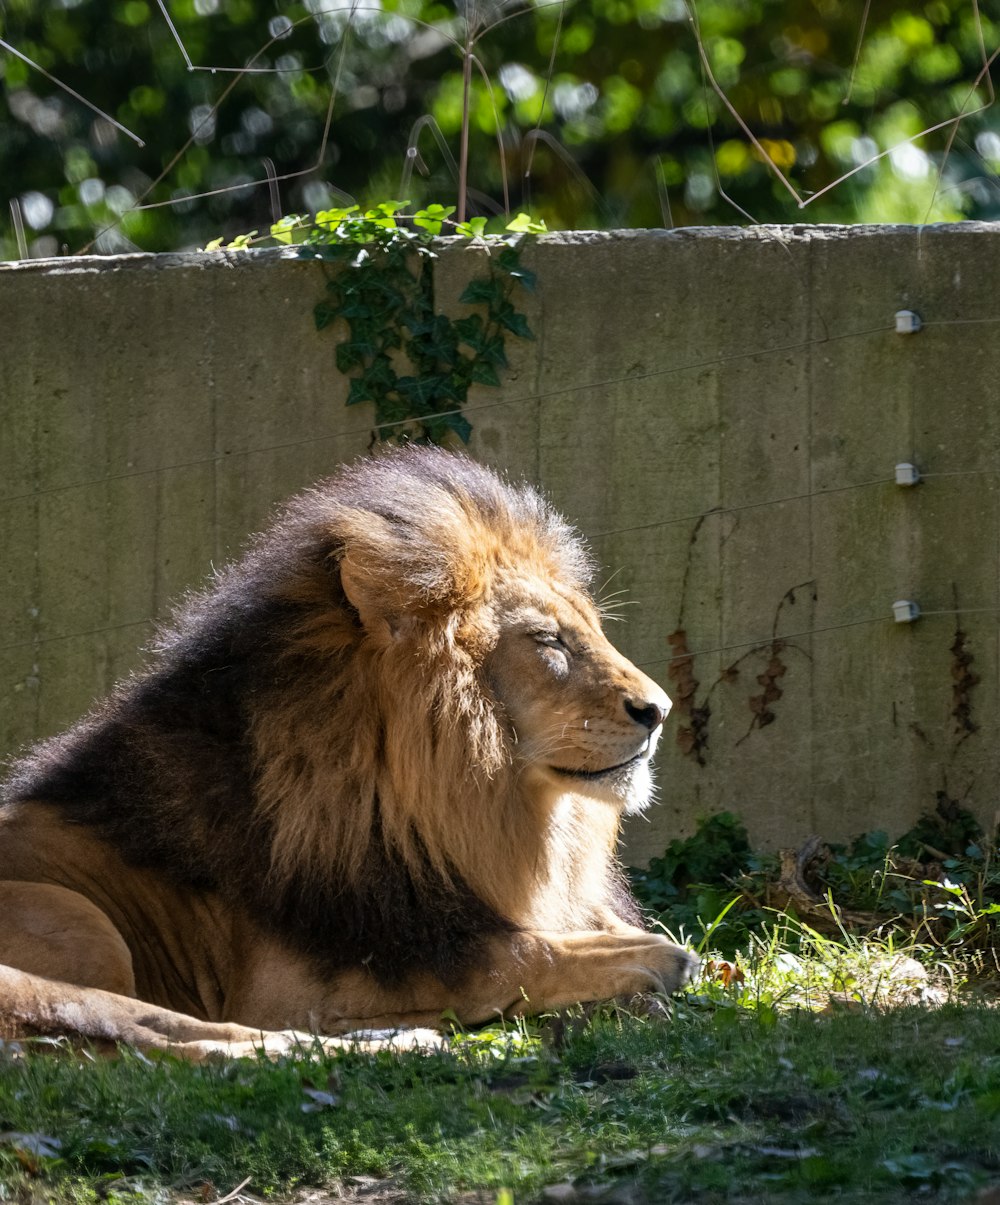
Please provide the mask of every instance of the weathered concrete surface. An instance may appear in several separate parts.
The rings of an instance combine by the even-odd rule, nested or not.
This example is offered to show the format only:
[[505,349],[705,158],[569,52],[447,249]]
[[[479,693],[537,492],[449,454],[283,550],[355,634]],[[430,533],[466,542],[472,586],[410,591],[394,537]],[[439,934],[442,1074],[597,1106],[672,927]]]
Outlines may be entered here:
[[[1000,537],[1000,414],[996,394],[1000,226],[964,225],[926,228],[762,228],[549,236],[525,253],[539,273],[539,292],[524,302],[537,342],[509,341],[511,367],[501,390],[480,390],[469,405],[475,455],[538,482],[593,541],[613,591],[626,591],[618,645],[672,691],[669,634],[684,629],[707,741],[697,758],[677,741],[692,719],[679,703],[661,746],[661,805],[627,833],[629,858],[644,859],[720,807],[743,814],[755,840],[775,847],[816,831],[837,840],[877,826],[898,835],[945,792],[991,822],[998,804]],[[315,333],[310,311],[323,289],[318,269],[279,252],[0,264],[0,614],[0,748],[5,752],[69,723],[136,662],[156,615],[238,549],[281,499],[367,448],[371,415],[344,406],[347,386],[334,367],[335,332]],[[448,248],[435,266],[438,304],[453,310],[480,253]],[[926,614],[913,626],[892,623],[894,599],[915,598]],[[926,479],[909,490],[892,482],[896,462],[916,462]],[[917,309],[925,328],[911,337],[892,330],[898,309]],[[774,719],[758,727],[751,702],[772,684],[783,693],[763,705]]]

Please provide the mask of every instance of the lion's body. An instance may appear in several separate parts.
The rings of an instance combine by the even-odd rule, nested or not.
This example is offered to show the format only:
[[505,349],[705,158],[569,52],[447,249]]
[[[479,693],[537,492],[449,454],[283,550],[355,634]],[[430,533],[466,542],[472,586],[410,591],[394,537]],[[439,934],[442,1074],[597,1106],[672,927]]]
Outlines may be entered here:
[[9,1027],[74,1028],[58,1005],[73,996],[77,1032],[153,1044],[139,1022],[167,1009],[152,1028],[164,1045],[237,1043],[231,1026],[335,1034],[374,1026],[433,1023],[446,1008],[471,1024],[501,1013],[678,984],[688,972],[689,957],[642,929],[614,862],[621,811],[647,802],[649,756],[668,703],[660,691],[607,645],[586,588],[588,564],[575,535],[531,491],[510,487],[471,461],[411,448],[360,463],[293,503],[279,524],[206,593],[190,601],[146,668],[68,733],[38,747],[13,768],[0,813],[0,907],[8,921],[0,935],[0,964],[28,974],[0,986],[0,1020]]

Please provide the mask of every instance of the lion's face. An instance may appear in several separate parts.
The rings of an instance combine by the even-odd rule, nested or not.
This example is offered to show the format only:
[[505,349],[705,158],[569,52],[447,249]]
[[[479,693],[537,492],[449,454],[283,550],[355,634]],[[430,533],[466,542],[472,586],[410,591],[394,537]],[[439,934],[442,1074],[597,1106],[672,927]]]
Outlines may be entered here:
[[509,721],[520,771],[562,793],[566,789],[623,807],[628,813],[640,810],[649,802],[652,786],[649,763],[671,704],[663,690],[614,649],[603,632],[597,610],[584,595],[532,576],[506,582],[491,600],[498,636],[485,664],[487,682]]

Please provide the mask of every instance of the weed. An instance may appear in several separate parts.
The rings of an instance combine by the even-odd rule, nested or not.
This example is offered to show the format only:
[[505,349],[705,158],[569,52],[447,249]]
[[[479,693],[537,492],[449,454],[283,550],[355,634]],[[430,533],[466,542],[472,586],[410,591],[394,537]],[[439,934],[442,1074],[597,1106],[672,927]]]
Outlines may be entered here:
[[968,813],[948,802],[893,844],[884,832],[867,833],[848,845],[824,845],[814,839],[799,851],[783,851],[781,857],[753,853],[743,823],[727,812],[705,819],[689,839],[672,841],[662,858],[653,859],[647,869],[631,871],[633,886],[643,906],[662,924],[730,957],[737,951],[766,941],[779,925],[782,948],[794,952],[808,932],[844,940],[864,934],[920,950],[927,961],[947,951],[970,962],[972,969],[995,975],[999,971],[997,948],[1000,929],[1000,874],[996,837],[985,834]]
[[[485,217],[453,222],[454,208],[435,204],[405,216],[406,201],[388,201],[363,211],[356,205],[319,212],[314,217],[290,215],[271,226],[270,238],[282,245],[296,245],[298,255],[335,269],[327,274],[325,297],[314,307],[315,326],[320,331],[339,323],[347,327],[347,337],[335,347],[337,370],[352,378],[346,405],[372,402],[375,414],[373,441],[394,439],[441,444],[468,442],[472,427],[462,412],[471,385],[500,386],[499,372],[507,366],[506,335],[535,339],[524,314],[517,310],[512,299],[517,288],[534,291],[536,275],[520,262],[523,238],[544,231],[544,225],[521,213],[499,234],[487,234]],[[438,256],[431,242],[444,231],[454,233],[486,253],[476,259],[481,274],[471,278],[458,300],[473,312],[455,319],[435,310],[433,262]],[[228,249],[243,250],[255,241],[256,231],[227,244]],[[221,249],[222,239],[209,244],[208,251]]]
[[[752,852],[745,826],[734,814],[720,813],[702,820],[692,838],[672,840],[662,857],[651,859],[648,868],[630,870],[632,885],[642,905],[675,932],[701,936],[710,928],[714,947],[731,954],[767,916],[762,908],[752,909],[735,884],[750,876],[767,874],[777,866],[776,858],[760,858]],[[734,903],[737,911],[730,916]]]

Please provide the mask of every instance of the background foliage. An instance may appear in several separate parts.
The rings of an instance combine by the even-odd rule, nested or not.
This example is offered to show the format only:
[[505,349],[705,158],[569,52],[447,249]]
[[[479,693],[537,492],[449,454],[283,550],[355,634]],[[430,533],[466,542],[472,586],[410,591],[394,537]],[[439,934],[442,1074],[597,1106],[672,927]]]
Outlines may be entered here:
[[[655,0],[571,0],[523,5],[481,0],[455,6],[431,0],[310,0],[120,0],[6,0],[0,11],[0,174],[6,201],[17,200],[30,255],[78,251],[95,240],[98,251],[191,247],[253,228],[266,229],[279,214],[402,195],[416,203],[454,200],[462,105],[462,45],[475,38],[471,86],[470,213],[502,210],[506,177],[510,208],[530,208],[553,228],[683,225],[759,221],[914,221],[996,216],[1000,210],[1000,123],[988,75],[973,87],[1000,40],[1000,25],[971,0],[871,0],[870,6],[839,0]],[[897,149],[801,209],[765,161],[769,156],[803,197],[818,192],[869,158],[896,145]],[[7,204],[0,215],[0,254],[19,254]],[[13,52],[18,51],[104,112],[99,116]],[[758,142],[756,147],[709,84],[705,66]],[[902,141],[965,111],[963,122],[907,143]],[[145,142],[140,148],[109,117]],[[323,137],[333,93],[330,139]]]

